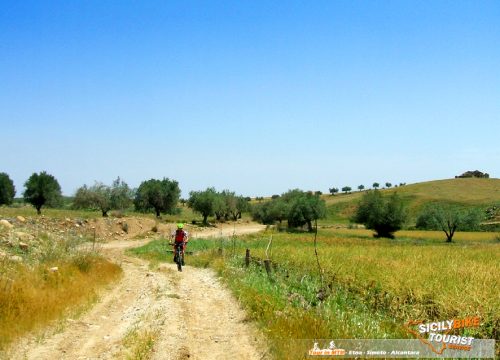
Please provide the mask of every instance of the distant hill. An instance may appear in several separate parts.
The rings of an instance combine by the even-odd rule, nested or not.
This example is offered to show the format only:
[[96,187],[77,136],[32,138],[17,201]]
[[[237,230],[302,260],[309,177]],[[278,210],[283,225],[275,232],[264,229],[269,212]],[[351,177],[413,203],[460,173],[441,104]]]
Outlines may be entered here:
[[[480,208],[484,210],[488,207],[495,204],[500,204],[500,179],[486,178],[457,178],[453,179],[439,180],[406,185],[395,188],[380,190],[385,194],[398,193],[408,206],[410,213],[410,217],[414,219],[423,206],[429,203],[441,203],[462,205],[465,207],[471,207]],[[323,196],[327,204],[328,212],[328,221],[334,221],[347,222],[349,218],[355,210],[358,203],[364,192],[354,192],[348,195],[338,194],[334,196],[328,195]]]

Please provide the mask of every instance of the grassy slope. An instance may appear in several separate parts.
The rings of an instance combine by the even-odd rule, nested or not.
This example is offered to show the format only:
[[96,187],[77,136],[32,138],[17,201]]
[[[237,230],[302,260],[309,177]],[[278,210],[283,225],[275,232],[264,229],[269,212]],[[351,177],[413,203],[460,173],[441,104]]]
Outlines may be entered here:
[[[478,207],[482,209],[494,204],[500,203],[500,179],[485,179],[468,178],[464,179],[453,179],[439,180],[412,184],[401,187],[381,190],[384,194],[391,194],[396,191],[409,206],[410,216],[415,219],[416,215],[425,204],[433,202],[446,203],[454,203],[469,207]],[[356,192],[351,194],[345,195],[340,194],[335,196],[325,195],[323,197],[327,203],[328,217],[325,223],[339,222],[344,223],[348,222],[348,218],[352,214],[364,192]]]

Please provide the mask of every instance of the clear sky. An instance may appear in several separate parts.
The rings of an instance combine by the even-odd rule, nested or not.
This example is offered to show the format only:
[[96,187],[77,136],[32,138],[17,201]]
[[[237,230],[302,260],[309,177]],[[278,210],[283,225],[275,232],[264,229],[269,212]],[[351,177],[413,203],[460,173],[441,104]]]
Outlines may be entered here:
[[227,188],[244,195],[269,195],[295,188],[327,191],[329,187],[368,185],[377,182],[408,183],[452,177],[468,170],[478,169],[500,178],[500,1],[132,1],[0,1],[0,171],[11,175],[20,197],[25,180],[34,172],[45,170],[57,177],[65,195],[72,195],[79,186],[99,181],[110,183],[118,175],[134,188],[146,179],[167,177],[179,181],[183,194],[213,186],[220,190]]

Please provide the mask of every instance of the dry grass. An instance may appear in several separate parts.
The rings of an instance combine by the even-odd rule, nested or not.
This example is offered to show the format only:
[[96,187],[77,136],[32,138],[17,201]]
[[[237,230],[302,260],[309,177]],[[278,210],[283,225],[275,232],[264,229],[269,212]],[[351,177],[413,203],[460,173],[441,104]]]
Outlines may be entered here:
[[[401,187],[380,190],[387,193],[397,192],[402,196],[410,196],[423,201],[450,201],[459,203],[475,205],[479,204],[488,205],[493,203],[500,202],[500,179],[489,179],[466,178],[462,179],[449,179],[432,181],[406,185]],[[359,200],[364,192],[357,191],[350,194],[338,194],[334,196],[326,195],[321,196],[326,200],[328,205],[347,201]]]
[[408,185],[388,191],[396,191],[402,195],[411,195],[426,201],[448,201],[465,204],[474,205],[489,205],[500,202],[500,179],[462,178],[464,179],[452,179],[432,181]]
[[142,331],[139,327],[135,327],[128,331],[123,341],[123,344],[126,349],[123,355],[128,360],[146,360],[151,358],[154,345],[159,335],[159,329],[142,329]]
[[[34,330],[61,316],[69,308],[93,299],[96,295],[99,287],[115,279],[120,273],[120,269],[117,265],[110,263],[102,258],[93,256],[86,256],[63,262],[55,262],[51,264],[40,264],[31,268],[17,264],[6,269],[4,264],[0,282],[0,350],[13,340],[29,331]],[[49,270],[52,265],[58,267],[58,271],[53,273]]]
[[[410,230],[403,230],[395,233],[396,239],[394,242],[398,243],[398,239],[423,240],[434,243],[443,242],[446,240],[446,234],[442,231]],[[498,233],[492,232],[456,232],[453,238],[454,242],[464,245],[476,243],[488,243],[494,241]],[[336,236],[345,237],[372,238],[374,233],[372,230],[360,229],[349,229],[329,229],[324,231]]]
[[[388,195],[396,192],[408,206],[410,217],[414,221],[417,215],[426,204],[431,203],[457,204],[466,207],[471,207],[483,209],[489,206],[500,203],[500,179],[486,179],[466,178],[464,179],[450,179],[425,182],[407,185],[395,188],[381,190],[384,194]],[[353,214],[358,203],[365,191],[361,192],[353,192],[352,194],[323,195],[322,198],[326,201],[328,212],[327,220],[321,220],[321,224],[340,223],[345,223]]]

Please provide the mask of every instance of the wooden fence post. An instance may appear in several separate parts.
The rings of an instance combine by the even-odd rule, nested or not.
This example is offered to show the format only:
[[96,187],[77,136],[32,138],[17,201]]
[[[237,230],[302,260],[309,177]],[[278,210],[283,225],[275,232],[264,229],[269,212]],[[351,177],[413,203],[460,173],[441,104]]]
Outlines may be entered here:
[[246,249],[245,262],[245,266],[248,267],[249,267],[250,261],[250,249]]
[[271,270],[270,261],[269,259],[265,259],[264,262],[265,268],[268,276],[271,276]]

